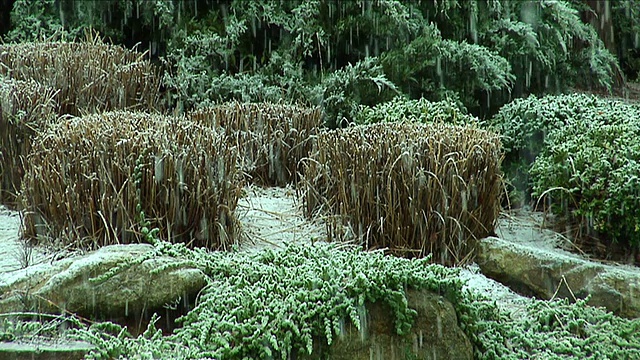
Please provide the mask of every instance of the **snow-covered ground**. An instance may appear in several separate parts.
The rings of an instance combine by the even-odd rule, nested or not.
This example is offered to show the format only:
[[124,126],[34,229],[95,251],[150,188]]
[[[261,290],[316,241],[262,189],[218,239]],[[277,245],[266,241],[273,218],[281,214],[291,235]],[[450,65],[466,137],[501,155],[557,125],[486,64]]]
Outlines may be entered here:
[[[245,196],[240,200],[236,211],[248,241],[241,247],[241,251],[259,251],[266,247],[283,247],[288,243],[319,241],[326,238],[326,226],[321,219],[310,221],[303,216],[301,201],[297,198],[295,188],[265,188],[250,186],[245,189]],[[26,263],[33,264],[44,261],[50,261],[52,256],[37,248],[33,249],[26,246],[19,240],[20,213],[0,207],[0,282],[3,274],[22,268]],[[543,229],[538,225],[542,219],[533,214],[514,216],[502,215],[496,233],[502,238],[522,243],[529,243],[532,247],[555,249],[565,254],[567,253],[558,249],[564,240],[556,233]],[[529,299],[515,293],[500,283],[483,275],[476,264],[461,268],[461,277],[468,282],[467,286],[471,291],[485,295],[504,309],[520,310]]]

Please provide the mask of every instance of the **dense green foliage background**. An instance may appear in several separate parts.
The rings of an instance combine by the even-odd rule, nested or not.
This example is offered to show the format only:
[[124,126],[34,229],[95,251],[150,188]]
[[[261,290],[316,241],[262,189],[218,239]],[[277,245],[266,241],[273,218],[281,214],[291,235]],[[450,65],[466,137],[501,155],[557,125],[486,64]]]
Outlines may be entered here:
[[[547,0],[523,1],[489,0],[473,1],[451,0],[426,1],[374,0],[344,1],[323,0],[287,1],[262,0],[250,1],[105,0],[85,1],[59,0],[4,0],[2,6],[10,12],[10,26],[1,29],[4,41],[15,42],[62,36],[68,39],[80,37],[90,26],[112,41],[129,47],[138,44],[167,69],[164,82],[167,93],[166,107],[188,109],[230,99],[303,102],[324,105],[328,125],[334,126],[354,120],[360,105],[373,105],[388,100],[401,93],[413,99],[422,97],[436,101],[446,99],[457,101],[473,113],[484,117],[512,98],[531,93],[557,92],[575,86],[608,90],[622,82],[621,63],[629,78],[635,78],[638,72],[637,33],[639,26],[640,4],[631,0],[603,1],[572,0],[564,1]],[[606,37],[612,31],[616,37]]]

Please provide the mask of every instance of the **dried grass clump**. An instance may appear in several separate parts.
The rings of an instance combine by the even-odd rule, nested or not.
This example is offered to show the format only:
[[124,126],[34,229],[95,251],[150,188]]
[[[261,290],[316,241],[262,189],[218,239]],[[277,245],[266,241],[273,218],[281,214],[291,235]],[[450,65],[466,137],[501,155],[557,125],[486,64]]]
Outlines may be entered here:
[[[502,187],[500,164],[502,157],[499,138],[496,134],[474,128],[437,124],[386,123],[323,132],[318,136],[317,145],[305,165],[303,185],[305,212],[310,216],[321,210],[337,215],[360,238],[366,249],[387,248],[394,253],[412,257],[433,254],[433,261],[445,264],[460,264],[469,261],[473,257],[474,240],[492,234],[500,209],[500,198]],[[341,237],[340,225],[329,229],[332,237]]]
[[31,139],[42,129],[57,118],[59,107],[57,100],[57,91],[33,80],[23,81],[0,78],[0,203],[13,207],[17,205],[16,200],[24,169],[22,162],[25,155],[29,152],[31,145]]
[[[59,239],[55,246],[70,246],[75,248],[92,249],[105,245],[144,242],[145,238],[139,214],[143,210],[150,223],[148,228],[158,228],[162,239],[215,249],[226,249],[239,240],[239,224],[233,213],[242,188],[235,165],[236,151],[226,143],[224,135],[208,127],[183,118],[118,111],[71,119],[63,123],[55,124],[46,132],[34,139],[33,148],[25,163],[26,167],[20,202],[25,209],[23,235],[26,240],[45,240]],[[136,165],[139,165],[140,185],[135,183]],[[139,201],[143,209],[136,209]]]
[[312,147],[312,143],[322,123],[321,112],[318,108],[312,109],[291,105],[263,103],[241,103],[235,102],[194,111],[188,115],[193,120],[206,123],[212,127],[223,127],[230,142],[237,146],[241,155],[239,168],[247,175],[265,185],[283,186],[297,180],[298,166],[301,159],[307,157]]
[[0,73],[14,79],[23,80],[32,79],[60,91],[60,103],[62,113],[75,115],[121,109],[154,109],[156,106],[160,81],[158,72],[150,62],[144,59],[144,54],[129,50],[119,46],[105,44],[97,35],[82,43],[55,42],[8,44],[0,45]]

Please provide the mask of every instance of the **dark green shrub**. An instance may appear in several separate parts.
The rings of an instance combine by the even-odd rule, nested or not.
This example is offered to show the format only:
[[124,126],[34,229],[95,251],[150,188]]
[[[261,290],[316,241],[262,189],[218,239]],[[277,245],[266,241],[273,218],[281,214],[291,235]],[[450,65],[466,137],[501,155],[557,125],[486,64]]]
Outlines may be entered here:
[[[115,42],[130,47],[138,43],[154,58],[164,61],[167,71],[163,82],[167,91],[167,106],[191,109],[231,100],[254,101],[306,101],[316,105],[334,101],[328,108],[337,110],[337,120],[330,116],[330,122],[343,122],[342,112],[349,122],[350,103],[359,101],[372,106],[377,99],[367,96],[378,89],[367,80],[355,82],[348,87],[327,80],[335,74],[368,58],[378,58],[386,78],[408,97],[440,100],[455,93],[465,105],[479,114],[490,113],[513,95],[562,90],[572,86],[611,88],[619,71],[615,57],[605,47],[592,24],[583,21],[581,12],[589,11],[582,0],[564,1],[510,1],[506,0],[474,1],[447,0],[437,1],[342,1],[320,0],[188,1],[162,0],[150,1],[116,0],[88,1],[16,0],[11,13],[11,22],[5,41],[27,41],[60,34],[70,40],[78,38],[89,26]],[[619,52],[630,66],[634,50],[630,43],[637,32],[638,7],[630,0],[617,0],[610,8],[623,42]],[[346,96],[339,94],[344,87]]]
[[515,78],[508,60],[490,48],[461,41],[456,41],[442,38],[438,29],[433,25],[423,27],[423,32],[405,46],[391,50],[381,55],[381,61],[388,76],[405,94],[415,98],[424,96],[431,100],[441,100],[449,94],[457,94],[464,105],[470,107],[478,106],[476,96],[478,91],[490,92],[510,89]]
[[395,85],[387,79],[376,58],[366,58],[353,65],[349,64],[343,68],[332,73],[318,86],[322,94],[321,102],[325,116],[325,123],[329,128],[343,127],[355,121],[361,104],[366,105],[374,105],[389,99],[397,93]]

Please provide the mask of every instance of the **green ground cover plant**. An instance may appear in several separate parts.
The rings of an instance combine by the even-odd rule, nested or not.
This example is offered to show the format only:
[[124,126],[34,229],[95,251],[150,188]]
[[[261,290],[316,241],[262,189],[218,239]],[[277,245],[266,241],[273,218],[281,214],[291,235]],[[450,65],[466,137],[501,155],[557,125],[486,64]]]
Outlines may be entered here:
[[[175,256],[200,269],[209,276],[209,284],[201,293],[195,308],[178,321],[183,325],[164,340],[177,343],[176,348],[187,347],[198,358],[287,358],[293,354],[310,355],[314,348],[314,340],[331,344],[349,322],[360,329],[365,302],[386,302],[395,313],[395,332],[405,334],[414,322],[415,311],[407,307],[406,288],[423,288],[442,294],[455,304],[462,301],[462,282],[454,275],[457,271],[429,263],[429,259],[409,260],[386,256],[381,252],[369,253],[354,249],[340,250],[333,244],[293,245],[281,250],[266,250],[256,254],[211,252],[199,249],[189,250],[181,245],[169,245],[161,242],[156,245],[156,254]],[[131,348],[125,344],[132,341],[118,332],[107,343],[120,342],[120,347],[98,342],[101,348],[94,352],[93,358],[109,358],[125,355],[122,351]],[[104,334],[100,335],[95,332],[79,331],[79,336],[92,342],[92,335],[104,340]],[[145,342],[151,339],[143,334],[141,341]],[[153,330],[148,330],[146,334],[153,334]]]
[[181,319],[182,327],[165,336],[155,325],[156,315],[142,334],[134,338],[125,327],[109,322],[98,323],[88,326],[73,317],[61,316],[35,323],[7,317],[0,319],[0,339],[10,340],[36,334],[53,337],[64,321],[76,328],[65,333],[68,338],[85,340],[97,347],[85,357],[91,359],[133,358],[142,359],[248,358],[257,359],[287,358],[294,353],[303,356],[313,350],[313,341],[334,342],[347,321],[359,326],[363,306],[368,300],[388,303],[395,314],[395,332],[406,333],[414,320],[414,311],[407,307],[405,293],[406,288],[425,288],[442,295],[454,304],[461,327],[474,345],[476,359],[633,359],[640,356],[640,321],[619,318],[604,310],[586,305],[586,299],[571,303],[566,300],[545,301],[532,299],[515,312],[499,309],[493,301],[465,290],[457,274],[458,270],[428,263],[428,260],[409,260],[348,248],[339,249],[335,244],[295,245],[282,249],[253,253],[228,253],[186,249],[185,245],[157,242],[154,250],[142,256],[147,258],[159,255],[174,256],[202,269],[210,279],[195,308]]

